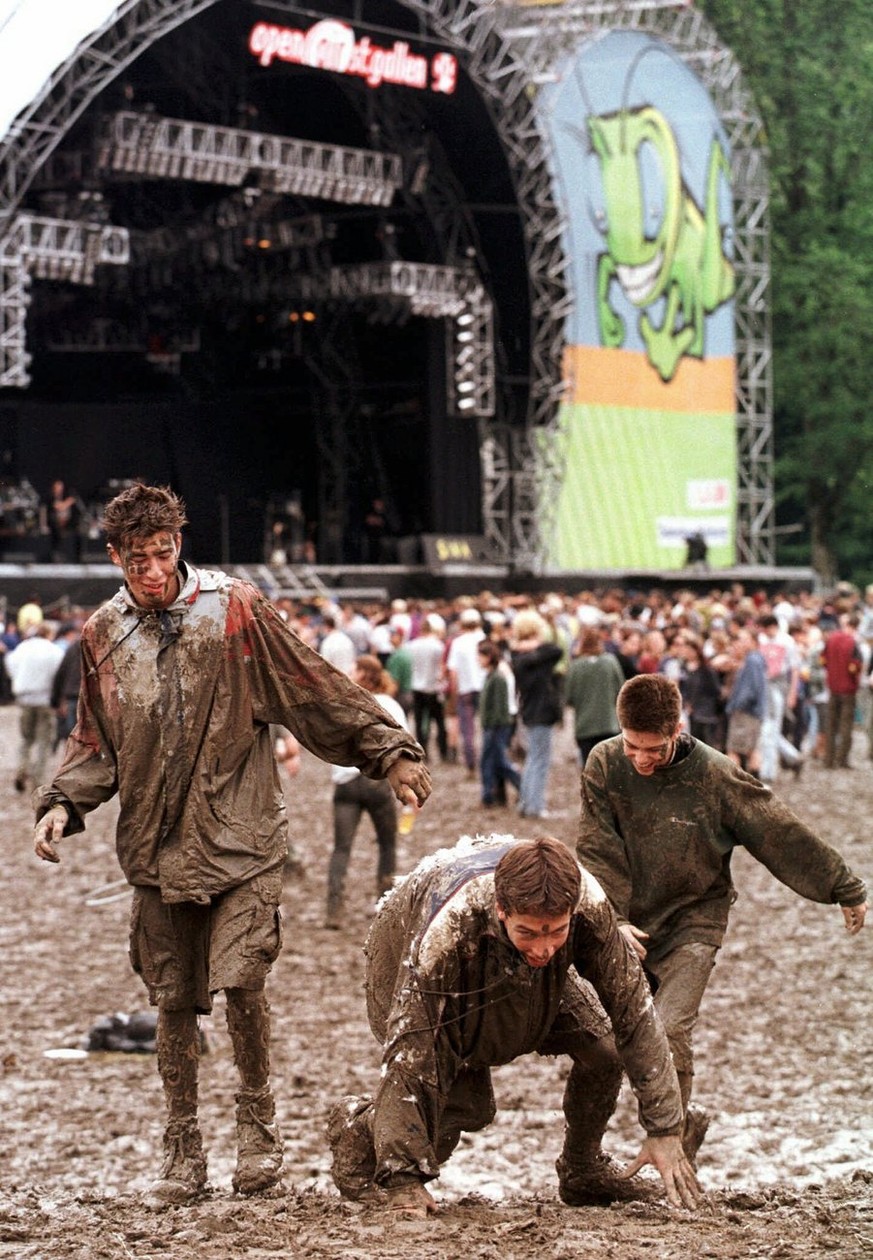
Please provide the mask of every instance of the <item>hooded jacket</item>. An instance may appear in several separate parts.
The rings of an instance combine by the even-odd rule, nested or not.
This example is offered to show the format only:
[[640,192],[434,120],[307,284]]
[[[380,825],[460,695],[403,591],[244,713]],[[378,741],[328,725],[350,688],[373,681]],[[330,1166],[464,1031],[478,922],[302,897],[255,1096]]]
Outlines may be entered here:
[[118,793],[120,807],[115,844],[121,867],[130,884],[160,887],[165,902],[208,902],[211,897],[282,864],[288,851],[285,800],[277,773],[269,724],[285,725],[311,753],[332,764],[354,765],[373,778],[382,778],[401,754],[421,761],[422,750],[367,692],[329,664],[290,631],[272,604],[255,587],[222,574],[181,565],[181,594],[166,611],[141,609],[124,587],[89,619],[82,632],[82,678],[77,723],[54,781],[34,793],[38,818],[58,802],[71,813],[66,835],[83,831],[85,814]]

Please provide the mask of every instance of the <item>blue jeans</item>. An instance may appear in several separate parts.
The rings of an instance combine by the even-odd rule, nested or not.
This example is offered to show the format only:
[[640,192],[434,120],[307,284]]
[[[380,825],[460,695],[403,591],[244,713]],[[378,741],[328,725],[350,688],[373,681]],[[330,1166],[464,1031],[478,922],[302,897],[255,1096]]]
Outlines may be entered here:
[[520,814],[528,816],[536,816],[545,812],[546,807],[545,796],[551,757],[553,726],[534,725],[526,727],[528,741],[527,754],[521,777],[519,808]]
[[512,726],[500,726],[489,728],[483,728],[480,767],[482,790],[482,803],[488,805],[495,803],[497,787],[508,782],[518,790],[520,786],[521,776],[509,759],[508,750],[512,732]]

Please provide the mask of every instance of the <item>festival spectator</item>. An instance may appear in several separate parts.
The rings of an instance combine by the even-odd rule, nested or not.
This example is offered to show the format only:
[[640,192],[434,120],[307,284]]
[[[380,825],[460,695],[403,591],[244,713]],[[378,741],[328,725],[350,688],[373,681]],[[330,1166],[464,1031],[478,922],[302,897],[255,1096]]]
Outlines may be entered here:
[[802,757],[783,735],[783,725],[786,713],[793,715],[796,704],[799,676],[799,659],[794,642],[789,634],[781,628],[778,618],[770,612],[758,618],[759,638],[759,649],[765,661],[768,689],[768,703],[761,731],[759,744],[760,758],[760,776],[763,781],[771,784],[776,781],[780,760],[798,775],[802,767]]
[[766,665],[757,645],[757,636],[751,628],[743,627],[737,634],[733,647],[736,669],[725,707],[728,718],[726,749],[729,759],[756,776],[760,766],[759,744],[761,725],[767,710],[768,697]]
[[19,711],[19,730],[20,736],[14,787],[18,793],[42,783],[48,758],[54,746],[55,719],[51,701],[53,681],[64,656],[63,649],[52,641],[50,627],[44,622],[26,621],[21,643],[3,659]]
[[824,765],[826,769],[849,768],[856,699],[861,670],[861,660],[856,637],[857,617],[851,617],[826,633],[822,656],[825,668],[828,694]]
[[460,632],[453,637],[450,643],[446,660],[446,670],[450,692],[456,703],[464,763],[469,777],[475,776],[477,764],[476,729],[479,696],[484,679],[484,674],[478,659],[478,643],[484,636],[481,615],[476,607],[465,607],[459,617]]
[[685,717],[690,734],[710,746],[723,749],[724,731],[723,727],[724,707],[721,683],[716,671],[705,658],[701,641],[691,634],[684,634],[682,641],[684,660],[684,671],[679,683]]
[[333,610],[322,613],[322,628],[324,632],[319,645],[319,651],[322,657],[337,669],[349,677],[353,675],[357,657],[354,645],[349,636],[338,626],[337,617]]
[[485,807],[507,803],[506,784],[510,783],[518,792],[522,778],[511,761],[508,752],[514,725],[510,704],[510,688],[498,646],[487,638],[478,643],[479,659],[486,676],[479,699],[479,720],[482,733],[482,747],[480,760],[481,800]]
[[513,624],[512,651],[511,661],[518,691],[520,716],[524,725],[527,749],[521,778],[519,816],[541,819],[550,817],[545,804],[551,757],[554,728],[563,715],[553,671],[561,656],[560,645],[547,641],[548,628],[539,613],[531,610],[518,613]]
[[574,712],[574,734],[583,768],[591,750],[596,744],[618,732],[618,724],[615,708],[616,699],[625,678],[616,657],[604,651],[603,632],[592,626],[586,626],[581,632],[579,639],[579,655],[570,663],[565,686],[565,702]]
[[443,674],[445,621],[438,613],[428,613],[423,621],[420,634],[411,640],[407,649],[412,665],[412,679],[413,713],[416,738],[428,757],[431,727],[436,731],[437,748],[443,762],[449,758],[443,699]]
[[[333,801],[334,843],[328,871],[325,928],[335,930],[343,927],[344,892],[347,871],[354,839],[363,813],[369,815],[375,829],[378,854],[375,887],[377,899],[392,886],[396,866],[397,811],[394,793],[389,782],[366,777],[355,766],[334,766],[330,772],[334,786]],[[406,716],[394,696],[392,679],[375,656],[367,654],[357,659],[353,674],[354,681],[368,692],[399,726],[407,729]]]
[[407,718],[413,709],[412,678],[412,659],[406,643],[406,635],[401,624],[392,624],[390,633],[392,650],[385,665],[385,669],[394,682],[396,699]]

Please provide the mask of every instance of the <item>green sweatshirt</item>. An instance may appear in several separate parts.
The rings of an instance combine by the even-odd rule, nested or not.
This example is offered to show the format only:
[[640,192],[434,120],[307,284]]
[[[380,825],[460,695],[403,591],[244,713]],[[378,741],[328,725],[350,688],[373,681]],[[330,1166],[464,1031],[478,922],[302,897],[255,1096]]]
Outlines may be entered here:
[[512,719],[509,708],[508,683],[496,668],[488,674],[479,697],[479,713],[480,723],[483,729],[512,726]]
[[730,870],[731,850],[740,844],[788,887],[814,902],[859,905],[866,900],[866,887],[835,850],[823,841],[766,787],[719,752],[688,736],[680,737],[673,763],[649,776],[640,775],[623,752],[620,735],[596,746],[582,774],[582,809],[577,850],[580,861],[601,882],[621,922],[628,922],[650,934],[647,951],[654,962],[687,942],[721,945],[735,893]]

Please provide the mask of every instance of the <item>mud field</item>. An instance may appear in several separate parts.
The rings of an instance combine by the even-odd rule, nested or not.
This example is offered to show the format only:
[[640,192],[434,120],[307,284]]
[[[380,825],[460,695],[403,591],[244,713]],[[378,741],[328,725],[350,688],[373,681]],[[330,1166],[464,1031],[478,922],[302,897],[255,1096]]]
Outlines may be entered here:
[[[562,1063],[529,1058],[494,1072],[499,1118],[486,1132],[464,1140],[434,1190],[441,1212],[429,1223],[387,1220],[375,1210],[342,1203],[332,1185],[323,1126],[326,1109],[339,1095],[373,1088],[379,1061],[364,1015],[361,946],[372,909],[375,855],[369,823],[361,828],[353,857],[347,925],[340,933],[323,930],[325,873],[332,839],[328,769],[306,754],[300,776],[286,787],[293,835],[305,859],[306,876],[285,882],[285,950],[271,977],[274,1083],[286,1144],[286,1182],[280,1197],[242,1200],[232,1194],[234,1073],[221,1007],[203,1024],[211,1047],[203,1062],[201,1120],[209,1155],[213,1196],[193,1207],[152,1212],[141,1197],[159,1167],[163,1103],[153,1055],[92,1054],[79,1061],[47,1057],[44,1052],[78,1045],[99,1017],[143,1009],[143,995],[126,959],[128,896],[89,906],[95,890],[119,878],[113,851],[114,808],[92,815],[87,834],[63,844],[62,865],[53,868],[32,857],[30,804],[12,791],[17,712],[0,708],[0,782],[5,864],[0,915],[3,1017],[0,1039],[3,1139],[0,1184],[0,1255],[22,1260],[192,1260],[260,1260],[265,1257],[432,1260],[607,1258],[621,1260],[690,1258],[796,1260],[839,1254],[849,1260],[873,1257],[873,1073],[870,1066],[873,927],[849,939],[838,909],[802,902],[740,852],[733,868],[740,896],[699,1025],[696,1096],[714,1116],[699,1162],[705,1205],[693,1214],[655,1205],[573,1210],[559,1204],[553,1165],[561,1142]],[[873,772],[863,736],[856,734],[855,770],[828,773],[810,764],[798,782],[788,774],[777,788],[869,881],[873,875]],[[462,768],[436,766],[434,795],[400,850],[400,871],[465,833],[522,830],[511,811],[484,811]],[[578,805],[577,775],[569,739],[561,736],[551,780],[551,833],[572,844]],[[635,1154],[639,1138],[632,1098],[625,1092],[606,1144],[621,1159]]]

